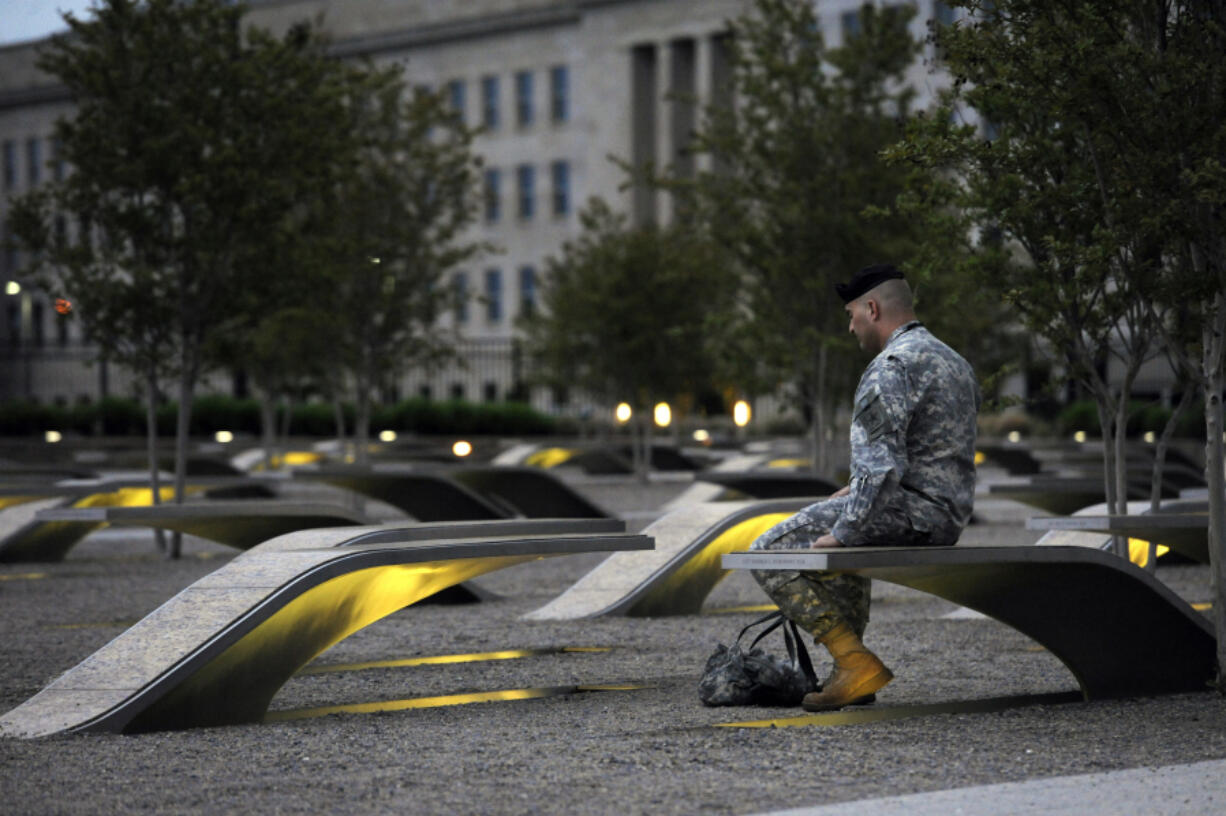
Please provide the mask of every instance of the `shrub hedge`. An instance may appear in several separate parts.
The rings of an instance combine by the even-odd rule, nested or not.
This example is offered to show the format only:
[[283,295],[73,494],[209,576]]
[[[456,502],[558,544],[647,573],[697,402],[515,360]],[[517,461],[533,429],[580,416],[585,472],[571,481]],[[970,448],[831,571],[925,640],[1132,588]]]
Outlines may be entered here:
[[[378,406],[372,411],[371,431],[391,430],[419,434],[528,435],[559,433],[559,420],[520,403],[473,403],[461,400],[434,402],[416,397],[393,405]],[[82,435],[133,436],[145,434],[144,406],[137,400],[110,396],[96,402],[64,407],[17,400],[0,401],[0,436],[38,435],[50,429]],[[261,432],[259,405],[255,400],[208,394],[194,400],[190,428],[192,436],[209,436],[220,430],[256,435]],[[311,403],[291,406],[290,434],[306,436],[335,436],[336,429],[334,409],[331,404]],[[157,413],[158,435],[174,436],[177,419],[177,405],[169,403],[159,406]],[[352,433],[354,417],[353,406],[344,405],[346,428]]]

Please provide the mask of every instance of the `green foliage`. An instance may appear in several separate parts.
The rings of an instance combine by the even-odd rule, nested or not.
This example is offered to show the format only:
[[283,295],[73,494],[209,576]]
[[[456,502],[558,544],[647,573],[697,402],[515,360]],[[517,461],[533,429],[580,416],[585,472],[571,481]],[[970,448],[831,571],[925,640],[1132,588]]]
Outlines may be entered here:
[[844,399],[862,363],[846,333],[846,317],[832,287],[868,263],[907,259],[916,240],[915,229],[893,206],[906,178],[906,169],[884,165],[878,153],[901,136],[899,121],[908,111],[915,93],[903,77],[919,46],[906,30],[915,9],[901,6],[882,9],[866,4],[861,10],[861,32],[840,48],[826,47],[810,0],[754,0],[748,12],[732,22],[730,95],[736,105],[707,109],[697,137],[696,149],[711,156],[712,169],[694,180],[670,179],[681,211],[701,225],[733,260],[740,274],[739,309],[718,333],[725,342],[719,353],[729,377],[748,390],[773,391],[784,383],[797,405],[809,412],[820,403],[829,407]]
[[534,375],[540,381],[587,390],[610,405],[625,400],[641,411],[659,400],[669,400],[691,393],[711,380],[713,364],[709,340],[719,334],[721,317],[726,316],[731,286],[712,245],[692,230],[682,227],[662,229],[651,226],[631,228],[600,199],[591,200],[580,214],[582,233],[547,262],[541,293],[542,309],[521,324],[526,334],[525,348],[536,366]]
[[[521,403],[472,403],[462,400],[436,401],[412,399],[376,409],[372,417],[377,428],[420,434],[455,434],[524,436],[556,433],[563,430],[555,419]],[[92,437],[99,429],[103,436],[138,436],[144,432],[144,410],[138,400],[110,397],[95,402],[68,407],[21,401],[0,401],[0,436],[27,436],[54,430]],[[259,405],[253,400],[220,395],[204,395],[195,400],[192,410],[192,436],[209,439],[219,429],[252,436],[260,432]],[[333,405],[318,402],[295,405],[291,411],[290,434],[300,436],[329,437],[335,436],[335,418]],[[159,406],[157,414],[160,436],[174,436],[178,407],[172,401]],[[347,423],[353,421],[354,406],[344,405]]]

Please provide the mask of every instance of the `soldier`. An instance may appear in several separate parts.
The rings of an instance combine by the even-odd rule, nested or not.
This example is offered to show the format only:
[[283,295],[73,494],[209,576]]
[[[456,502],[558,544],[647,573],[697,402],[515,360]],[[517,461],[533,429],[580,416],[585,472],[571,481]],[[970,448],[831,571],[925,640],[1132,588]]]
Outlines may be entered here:
[[[851,482],[828,499],[811,505],[767,531],[754,542],[751,549],[789,549],[879,545],[953,545],[971,516],[974,485],[974,449],[980,394],[971,365],[916,320],[911,290],[900,271],[889,265],[872,265],[857,272],[848,284],[835,285],[850,317],[849,328],[863,350],[875,355],[861,377],[855,396],[851,430]],[[894,675],[861,641],[869,619],[870,581],[864,577],[816,571],[755,571],[755,577],[785,615],[827,648],[835,663],[821,690],[806,695],[802,704],[808,711],[823,711],[875,701],[875,695]]]

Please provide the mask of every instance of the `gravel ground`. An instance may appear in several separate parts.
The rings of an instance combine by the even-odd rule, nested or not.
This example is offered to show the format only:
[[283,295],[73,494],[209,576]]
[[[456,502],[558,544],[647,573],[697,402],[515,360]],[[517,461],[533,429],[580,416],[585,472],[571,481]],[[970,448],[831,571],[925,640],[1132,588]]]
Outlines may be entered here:
[[[956,606],[921,593],[877,582],[868,641],[898,675],[876,704],[857,716],[827,715],[818,726],[790,728],[719,728],[717,724],[799,714],[799,709],[707,709],[697,701],[694,684],[707,655],[758,613],[726,609],[765,601],[750,577],[735,572],[712,593],[702,616],[525,623],[516,618],[554,598],[601,560],[596,555],[548,559],[484,576],[478,581],[502,600],[462,606],[418,605],[393,615],[339,643],[311,666],[343,669],[299,674],[278,693],[270,710],[284,720],[242,726],[137,735],[77,735],[30,741],[0,740],[0,807],[6,813],[295,813],[328,809],[356,813],[603,814],[744,813],[1000,782],[1226,758],[1226,700],[1212,692],[1089,703],[1047,697],[989,712],[934,713],[931,704],[1075,692],[1077,683],[1061,663],[1023,636],[989,619],[946,618]],[[185,586],[223,564],[234,552],[208,542],[188,540],[186,558],[169,563],[154,555],[151,536],[110,529],[87,538],[62,564],[0,564],[0,706],[13,708]],[[637,525],[688,485],[672,478],[645,486],[620,478],[572,479],[576,489]],[[464,705],[299,717],[302,709],[380,703],[428,696],[561,687],[566,694]],[[1038,536],[1013,519],[1020,514],[997,503],[988,522],[969,527],[963,543],[1029,544]],[[349,664],[507,649],[541,650],[524,658],[438,665],[360,668]],[[1190,602],[1209,600],[1208,569],[1201,566],[1162,566],[1157,576]],[[608,651],[558,652],[559,647],[597,647]],[[630,689],[583,690],[604,684]]]

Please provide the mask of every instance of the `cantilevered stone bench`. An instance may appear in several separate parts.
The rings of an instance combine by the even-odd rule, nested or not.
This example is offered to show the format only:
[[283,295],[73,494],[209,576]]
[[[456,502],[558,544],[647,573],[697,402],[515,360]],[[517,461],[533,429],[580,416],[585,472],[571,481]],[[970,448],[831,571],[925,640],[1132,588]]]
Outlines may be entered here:
[[298,530],[320,527],[342,527],[369,524],[370,520],[357,512],[337,505],[299,502],[243,500],[239,501],[219,501],[134,507],[80,507],[43,510],[34,517],[38,521],[88,525],[91,529],[100,525],[156,527],[196,536],[241,549],[248,549],[277,536]]
[[723,557],[724,567],[738,569],[832,570],[883,580],[921,590],[978,611],[1017,629],[1051,651],[1073,672],[1086,699],[1204,690],[1216,671],[1216,643],[1210,622],[1147,572],[1116,556],[1093,548],[1050,546],[1000,547],[874,547],[732,553]]
[[765,502],[715,502],[680,508],[662,517],[642,531],[656,540],[654,551],[614,553],[550,603],[524,616],[527,620],[564,620],[608,615],[653,616],[692,614],[699,612],[707,595],[727,573],[718,560],[723,554],[749,547],[759,534],[813,501],[809,499],[790,499]]
[[275,693],[289,677],[323,651],[354,632],[433,593],[486,572],[548,556],[605,551],[651,549],[651,537],[625,534],[621,522],[610,520],[520,520],[305,530],[278,537],[246,552],[190,586],[20,706],[0,718],[0,735],[34,737],[69,731],[136,732],[259,721]]
[[508,513],[528,518],[609,518],[611,514],[595,504],[552,475],[531,467],[488,467],[461,467],[447,472],[454,480],[476,492],[488,501],[505,509]]
[[758,499],[828,496],[838,490],[839,486],[828,480],[809,473],[788,472],[778,470],[762,469],[758,470],[730,471],[713,470],[697,473],[694,479],[720,485],[729,490],[735,491],[743,497]]
[[1093,532],[1139,539],[1163,546],[1198,563],[1209,563],[1208,534],[1208,513],[1160,513],[1139,515],[1077,515],[1065,517],[1030,518],[1026,523],[1027,529]]
[[425,522],[455,520],[491,520],[509,517],[507,513],[470,489],[438,473],[411,468],[399,467],[321,466],[296,469],[293,473],[294,480],[318,481],[367,496],[394,506],[413,518]]
[[[993,484],[988,486],[989,495],[995,498],[1011,499],[1057,515],[1068,515],[1084,508],[1104,501],[1104,487],[1102,479],[1070,477],[1047,477],[1023,483]],[[1136,486],[1129,486],[1129,499],[1144,499],[1148,493]]]
[[[23,501],[14,501],[0,509],[0,562],[35,561],[49,562],[62,560],[68,551],[86,535],[104,524],[101,520],[86,521],[82,520],[56,521],[38,516],[44,512],[88,508],[151,506],[152,491],[145,479],[128,480],[122,479],[85,483],[44,485],[33,491],[16,490],[8,498],[21,497]],[[200,477],[188,483],[188,492],[203,492],[207,495],[233,488],[260,487],[247,477]],[[171,497],[171,487],[162,487],[162,497],[164,501]]]

